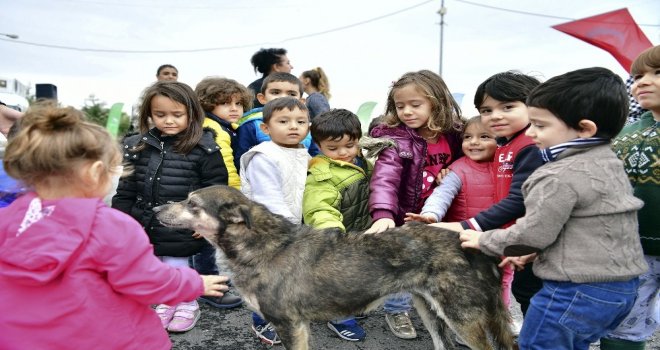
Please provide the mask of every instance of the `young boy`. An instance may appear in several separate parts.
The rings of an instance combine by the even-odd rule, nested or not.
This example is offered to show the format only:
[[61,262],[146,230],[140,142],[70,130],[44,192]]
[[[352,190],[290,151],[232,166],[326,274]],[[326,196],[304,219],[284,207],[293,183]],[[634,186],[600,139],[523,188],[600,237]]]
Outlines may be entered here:
[[221,149],[221,153],[227,167],[229,179],[228,185],[240,190],[240,178],[237,170],[240,166],[239,161],[239,157],[234,157],[234,151],[237,147],[237,134],[235,130],[238,128],[238,122],[245,110],[251,109],[251,95],[247,88],[234,80],[220,77],[207,77],[198,83],[195,89],[197,95],[205,112],[206,116],[202,126],[212,128],[216,133],[216,141]]
[[543,281],[543,288],[532,298],[519,339],[520,349],[588,349],[590,344],[617,326],[630,310],[635,300],[639,275],[647,270],[637,230],[637,211],[644,204],[634,196],[621,162],[610,148],[609,142],[621,129],[626,119],[628,103],[623,80],[605,68],[589,68],[570,72],[553,78],[533,90],[527,100],[531,124],[526,133],[540,149],[545,163],[532,174],[522,186],[526,214],[509,228],[482,232],[467,229],[460,234],[463,247],[480,249],[488,255],[519,256],[532,253],[539,254],[533,270]]
[[[480,113],[483,122],[496,137],[498,147],[494,155],[493,170],[495,177],[495,204],[486,210],[482,211],[474,217],[457,224],[433,224],[457,230],[472,229],[483,231],[509,226],[526,212],[521,191],[522,183],[543,163],[538,151],[531,138],[524,134],[529,126],[528,108],[525,102],[530,92],[541,83],[536,78],[513,71],[509,71],[493,75],[478,86],[473,103]],[[523,270],[514,272],[510,266],[504,266],[502,280],[504,289],[512,289],[513,294],[520,305],[523,315],[525,314],[531,298],[541,287],[541,282],[532,272],[532,266],[528,265]],[[518,334],[520,324],[513,324],[513,332]],[[503,299],[509,301],[508,292],[504,292]]]
[[[308,165],[310,157],[305,147],[301,143],[309,131],[309,119],[306,106],[298,97],[282,97],[267,102],[263,109],[263,122],[259,125],[264,134],[268,135],[270,139],[253,147],[241,157],[241,190],[248,198],[264,205],[272,212],[283,216],[294,223],[301,223],[302,215],[302,202]],[[271,324],[256,313],[253,313],[253,329],[262,342],[272,345],[281,343]]]
[[638,290],[638,297],[631,311],[615,330],[608,334],[606,338],[601,339],[601,350],[618,350],[622,349],[639,350],[645,349],[645,341],[652,336],[660,324],[660,260],[660,220],[658,220],[658,211],[660,207],[660,163],[658,159],[660,140],[658,129],[660,122],[660,46],[655,46],[644,51],[636,58],[631,67],[631,72],[634,79],[632,94],[642,108],[649,111],[640,116],[638,121],[624,128],[613,142],[612,147],[617,156],[624,162],[624,168],[633,187],[634,195],[644,201],[644,207],[638,211],[639,233],[646,261],[650,268],[648,272],[640,276],[640,286]]
[[[305,223],[316,228],[338,228],[344,232],[366,230],[372,225],[368,208],[369,192],[369,180],[373,166],[362,157],[358,143],[362,135],[360,121],[356,115],[346,109],[333,109],[316,117],[311,127],[312,140],[318,145],[321,153],[313,158],[310,163],[303,198],[303,215]],[[350,341],[364,340],[366,334],[363,328],[356,322],[354,316],[345,319],[331,321],[326,324],[341,338]]]
[[[239,158],[251,148],[265,141],[271,140],[269,136],[260,129],[263,122],[263,107],[257,107],[247,112],[239,119],[238,138],[238,146],[235,153],[235,157]],[[303,93],[303,86],[299,79],[290,73],[279,72],[268,75],[263,82],[261,91],[256,97],[263,105],[275,99],[288,96],[300,99]],[[311,145],[311,135],[306,135],[302,143],[305,147],[309,149]],[[312,156],[316,154],[312,149],[309,150]]]

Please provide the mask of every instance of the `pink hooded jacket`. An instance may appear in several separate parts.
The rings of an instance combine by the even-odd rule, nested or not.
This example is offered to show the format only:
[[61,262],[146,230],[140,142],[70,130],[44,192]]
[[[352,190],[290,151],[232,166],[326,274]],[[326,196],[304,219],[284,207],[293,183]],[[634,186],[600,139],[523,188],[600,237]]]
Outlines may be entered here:
[[194,270],[172,268],[157,259],[142,227],[128,215],[108,207],[99,199],[68,198],[41,201],[34,193],[28,193],[0,211],[0,345],[4,349],[170,349],[171,342],[150,304],[174,304],[195,298],[203,293],[203,282]]

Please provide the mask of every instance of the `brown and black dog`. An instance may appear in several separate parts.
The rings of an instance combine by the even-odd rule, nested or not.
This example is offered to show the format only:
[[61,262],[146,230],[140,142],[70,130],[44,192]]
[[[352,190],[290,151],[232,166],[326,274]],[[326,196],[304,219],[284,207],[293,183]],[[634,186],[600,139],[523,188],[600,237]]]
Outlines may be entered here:
[[269,211],[262,205],[248,199],[238,190],[224,186],[214,186],[192,192],[184,201],[155,208],[159,220],[167,226],[191,229],[201,234],[214,245],[223,250],[234,274],[233,282],[250,308],[261,314],[272,323],[287,349],[309,349],[309,321],[324,321],[374,310],[390,293],[412,292],[415,307],[432,338],[435,349],[456,348],[450,337],[454,331],[473,349],[513,349],[513,339],[508,324],[509,315],[502,301],[499,273],[494,260],[482,254],[462,251],[457,232],[415,223],[409,224],[377,234],[343,233],[336,229],[319,230],[303,225],[296,225]]

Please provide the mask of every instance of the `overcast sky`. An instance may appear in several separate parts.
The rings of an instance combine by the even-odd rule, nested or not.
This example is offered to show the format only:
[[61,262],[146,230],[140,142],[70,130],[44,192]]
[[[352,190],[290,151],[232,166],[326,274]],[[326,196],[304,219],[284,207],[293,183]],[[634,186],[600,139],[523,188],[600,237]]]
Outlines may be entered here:
[[[63,104],[80,107],[91,93],[109,104],[123,102],[127,112],[145,87],[154,81],[156,68],[167,62],[179,68],[180,80],[194,87],[204,76],[219,75],[235,79],[246,85],[258,77],[249,62],[251,55],[261,47],[285,47],[297,77],[305,70],[320,66],[328,73],[332,92],[331,106],[355,110],[364,101],[378,101],[375,114],[382,112],[389,84],[405,72],[423,69],[438,71],[440,46],[439,11],[441,1],[351,0],[312,1],[290,0],[202,0],[194,1],[150,0],[0,0],[0,32],[19,35],[18,41],[0,36],[0,77],[17,79],[27,84],[48,83],[57,84],[59,99]],[[593,66],[604,66],[623,76],[627,73],[611,55],[602,50],[551,28],[554,25],[627,7],[648,38],[656,45],[660,43],[660,0],[470,0],[446,0],[443,75],[451,91],[466,94],[462,106],[467,116],[477,113],[472,104],[473,93],[478,84],[492,74],[512,69],[536,75],[542,80],[575,69]],[[44,45],[82,49],[77,50],[48,47]],[[181,50],[190,52],[163,53],[163,51]],[[100,52],[84,50],[108,50]]]

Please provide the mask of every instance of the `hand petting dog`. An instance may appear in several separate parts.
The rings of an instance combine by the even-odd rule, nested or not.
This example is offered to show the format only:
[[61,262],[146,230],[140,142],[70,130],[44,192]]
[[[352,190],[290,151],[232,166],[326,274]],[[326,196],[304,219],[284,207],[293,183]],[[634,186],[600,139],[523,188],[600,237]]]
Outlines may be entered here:
[[220,297],[224,295],[223,291],[224,292],[228,291],[229,287],[226,285],[229,279],[227,276],[211,275],[200,275],[203,281],[204,287],[204,295],[211,296]]
[[477,231],[473,230],[464,230],[460,232],[459,238],[461,241],[461,247],[465,249],[465,248],[469,248],[480,249],[479,242],[479,237],[481,236],[482,232]]

